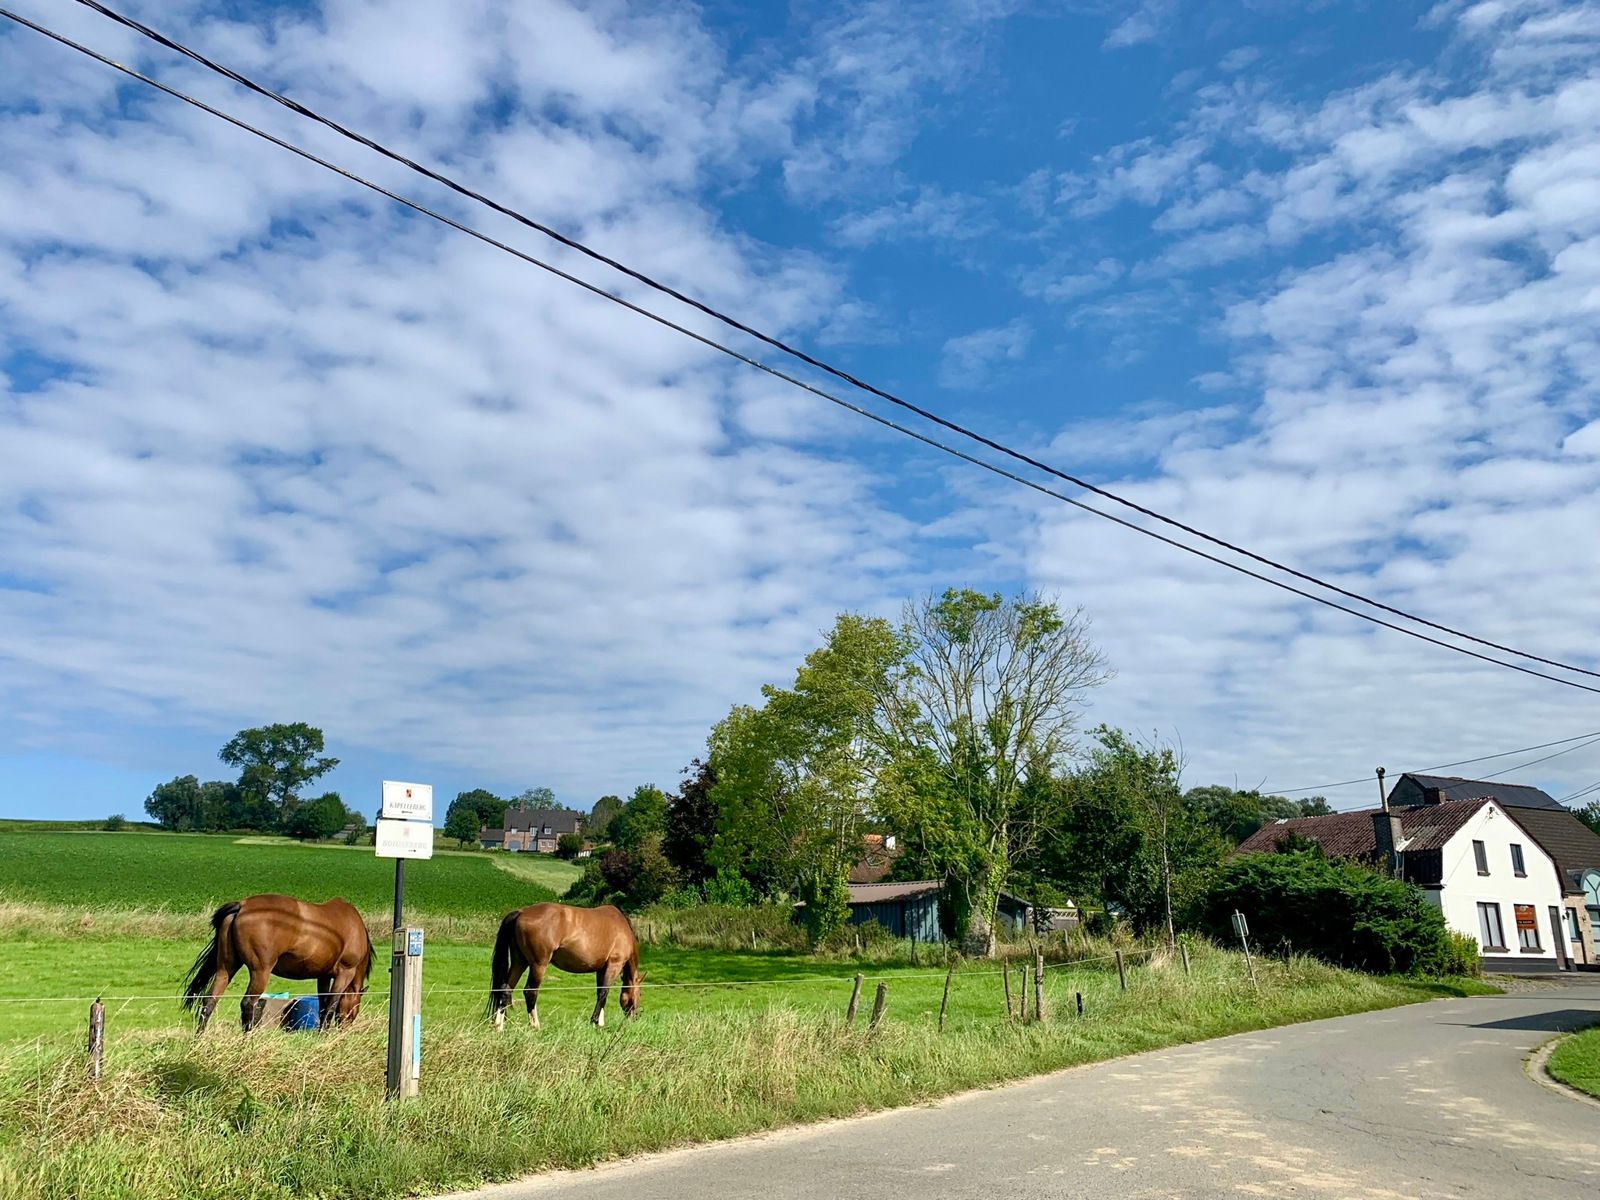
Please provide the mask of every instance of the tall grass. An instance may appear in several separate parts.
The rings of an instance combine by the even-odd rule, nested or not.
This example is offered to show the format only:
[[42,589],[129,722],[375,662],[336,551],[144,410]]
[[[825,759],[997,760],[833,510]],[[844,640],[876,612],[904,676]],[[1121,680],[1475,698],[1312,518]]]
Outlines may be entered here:
[[[837,1012],[796,1008],[781,991],[763,1000],[732,990],[675,1006],[657,1002],[647,988],[644,1012],[633,1022],[596,1032],[569,1006],[536,1033],[519,1021],[498,1037],[477,1019],[436,1024],[424,1034],[422,1096],[402,1106],[383,1103],[381,1017],[369,1013],[352,1031],[321,1037],[215,1028],[201,1041],[167,1032],[136,1033],[115,1042],[105,1079],[89,1083],[76,1039],[48,1038],[0,1050],[0,1194],[56,1200],[386,1197],[457,1187],[631,1153],[922,1100],[1055,1068],[1216,1035],[1409,1002],[1433,994],[1422,984],[1354,975],[1304,960],[1262,964],[1259,993],[1236,955],[1201,946],[1188,977],[1172,962],[1136,970],[1122,993],[1115,972],[1081,967],[1050,972],[1046,1021],[1027,1025],[1004,1019],[992,968],[958,972],[961,1009],[942,1034],[936,1029],[937,980],[925,992],[891,991],[888,1015],[878,1030],[844,1028]],[[1076,1017],[1073,992],[1084,993],[1086,1016]]]

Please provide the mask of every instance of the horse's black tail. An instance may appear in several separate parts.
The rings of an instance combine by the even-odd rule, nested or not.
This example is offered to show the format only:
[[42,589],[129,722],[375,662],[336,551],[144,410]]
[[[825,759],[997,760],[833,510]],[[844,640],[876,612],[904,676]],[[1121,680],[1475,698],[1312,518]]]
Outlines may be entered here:
[[509,913],[503,918],[497,935],[492,958],[492,976],[489,1003],[489,1015],[493,1016],[497,1010],[497,1000],[503,992],[509,1005],[509,983],[512,966],[512,951],[517,920],[520,915],[520,909]]
[[213,937],[194,962],[182,1004],[183,1009],[190,1009],[208,990],[220,963],[222,929],[224,922],[236,915],[241,907],[241,902],[233,901],[223,905],[216,910],[211,919],[214,931]]

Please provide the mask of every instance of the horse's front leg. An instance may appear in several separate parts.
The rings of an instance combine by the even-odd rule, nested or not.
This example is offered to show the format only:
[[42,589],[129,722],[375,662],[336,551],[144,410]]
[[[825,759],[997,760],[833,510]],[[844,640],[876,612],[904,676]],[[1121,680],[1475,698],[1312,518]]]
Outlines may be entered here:
[[531,1025],[534,1030],[540,1029],[540,1021],[537,1010],[538,994],[549,963],[530,963],[527,984],[523,992]]
[[597,972],[597,1002],[591,1021],[597,1027],[604,1027],[605,1009],[610,988],[616,983],[620,975],[622,964],[618,962],[609,962]]
[[337,1019],[342,998],[337,988],[341,978],[337,975],[317,977],[318,997],[318,1023],[319,1031],[326,1031]]

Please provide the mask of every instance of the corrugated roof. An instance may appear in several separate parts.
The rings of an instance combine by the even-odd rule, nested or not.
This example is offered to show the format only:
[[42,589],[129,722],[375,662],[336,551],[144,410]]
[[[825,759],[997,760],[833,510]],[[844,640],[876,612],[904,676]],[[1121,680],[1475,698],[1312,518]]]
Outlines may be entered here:
[[940,891],[942,884],[938,881],[911,881],[888,883],[851,883],[847,885],[850,903],[873,903],[904,899]]
[[1539,788],[1490,780],[1482,781],[1455,777],[1407,773],[1400,778],[1412,778],[1422,789],[1437,788],[1442,792],[1444,799],[1452,801],[1486,798],[1495,800],[1505,807],[1548,809],[1562,809],[1561,804]]

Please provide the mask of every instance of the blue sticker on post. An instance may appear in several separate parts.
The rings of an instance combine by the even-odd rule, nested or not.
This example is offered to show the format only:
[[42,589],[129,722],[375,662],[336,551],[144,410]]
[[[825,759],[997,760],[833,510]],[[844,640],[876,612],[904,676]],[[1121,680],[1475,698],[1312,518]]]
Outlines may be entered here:
[[418,929],[408,931],[406,953],[408,957],[421,957],[423,952],[423,931]]
[[422,1026],[420,1013],[414,1013],[413,1017],[412,1046],[413,1052],[411,1068],[411,1077],[417,1080],[420,1076],[420,1067]]

